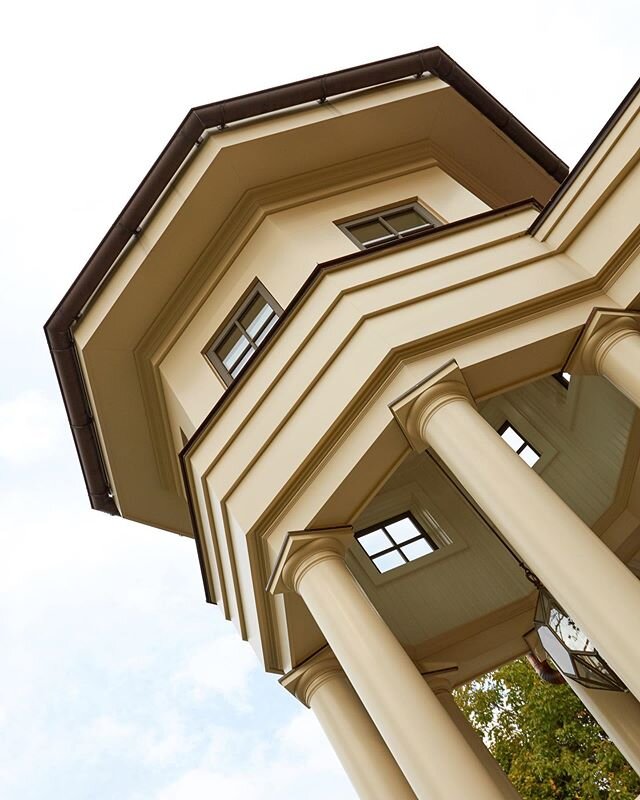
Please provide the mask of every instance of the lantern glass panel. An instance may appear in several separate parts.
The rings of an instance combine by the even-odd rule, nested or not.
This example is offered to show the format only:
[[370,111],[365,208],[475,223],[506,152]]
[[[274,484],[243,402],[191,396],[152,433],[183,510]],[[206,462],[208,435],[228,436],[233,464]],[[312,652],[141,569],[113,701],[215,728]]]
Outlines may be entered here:
[[546,590],[541,588],[534,618],[539,638],[544,649],[557,668],[568,677],[583,685],[592,688],[625,691],[625,686],[598,653],[589,638],[573,621]]
[[565,674],[571,676],[575,675],[576,673],[571,656],[561,642],[556,637],[547,626],[541,626],[538,630],[538,634],[543,647],[559,669]]

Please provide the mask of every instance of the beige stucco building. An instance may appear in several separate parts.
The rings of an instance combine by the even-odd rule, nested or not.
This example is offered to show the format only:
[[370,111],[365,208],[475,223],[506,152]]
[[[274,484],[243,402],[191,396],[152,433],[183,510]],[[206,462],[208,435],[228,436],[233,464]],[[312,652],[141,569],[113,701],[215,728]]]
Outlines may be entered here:
[[[45,327],[93,507],[196,539],[207,601],[217,604],[283,686],[315,711],[361,798],[490,799],[519,797],[452,701],[451,688],[523,654],[552,658],[636,770],[640,770],[640,415],[640,97],[635,86],[572,172],[478,83],[438,48],[192,109]],[[547,602],[547,617],[534,620],[539,589]]]

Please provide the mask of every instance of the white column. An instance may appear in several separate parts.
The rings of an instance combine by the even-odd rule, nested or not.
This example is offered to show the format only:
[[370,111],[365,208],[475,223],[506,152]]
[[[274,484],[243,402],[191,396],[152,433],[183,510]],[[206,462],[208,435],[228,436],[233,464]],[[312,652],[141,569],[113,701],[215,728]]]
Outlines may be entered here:
[[280,682],[302,702],[313,710],[361,800],[417,800],[415,795],[347,678],[330,650],[327,648],[284,677]]
[[571,372],[603,375],[640,408],[640,314],[626,311],[597,311],[587,325],[566,367]]
[[352,539],[352,529],[341,529],[330,538],[319,533],[290,534],[270,583],[270,591],[275,592],[291,589],[300,594],[413,790],[420,800],[459,800],[464,797],[479,800],[495,800],[495,788],[491,779],[438,701],[403,648],[381,618],[347,567],[344,558],[344,549]]
[[440,679],[429,680],[431,687],[440,703],[474,752],[477,757],[493,780],[495,786],[496,798],[500,800],[523,800],[500,766],[455,701],[448,683]]
[[538,475],[520,459],[474,408],[468,389],[457,366],[454,362],[393,405],[392,409],[414,447],[421,450],[430,445],[509,543],[583,630],[587,632],[607,661],[636,696],[640,697],[640,638],[636,634],[640,611],[640,582]]
[[580,699],[586,708],[600,725],[633,769],[640,775],[640,703],[630,692],[619,692],[588,688],[565,676],[566,682]]

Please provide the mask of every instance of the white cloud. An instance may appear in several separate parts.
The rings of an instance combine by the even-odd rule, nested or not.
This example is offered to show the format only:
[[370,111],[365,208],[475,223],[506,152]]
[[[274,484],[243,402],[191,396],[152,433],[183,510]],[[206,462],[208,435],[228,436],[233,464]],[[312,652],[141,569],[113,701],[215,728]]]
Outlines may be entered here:
[[232,731],[220,731],[218,735],[223,737],[223,746],[214,745],[205,754],[201,763],[158,792],[153,800],[210,800],[215,797],[231,800],[271,800],[275,797],[291,798],[303,796],[307,800],[325,800],[328,796],[335,800],[355,800],[356,795],[327,741],[317,721],[309,711],[300,710],[280,727],[270,738],[261,740],[259,736],[240,735]]
[[237,635],[232,634],[209,642],[188,656],[183,668],[178,672],[176,680],[181,683],[200,701],[211,694],[220,696],[240,710],[247,711],[251,709],[248,700],[249,677],[258,669],[258,661],[250,646]]
[[14,464],[25,465],[33,462],[51,451],[58,434],[59,415],[52,411],[51,404],[41,392],[29,390],[22,392],[13,398],[0,403],[0,458]]

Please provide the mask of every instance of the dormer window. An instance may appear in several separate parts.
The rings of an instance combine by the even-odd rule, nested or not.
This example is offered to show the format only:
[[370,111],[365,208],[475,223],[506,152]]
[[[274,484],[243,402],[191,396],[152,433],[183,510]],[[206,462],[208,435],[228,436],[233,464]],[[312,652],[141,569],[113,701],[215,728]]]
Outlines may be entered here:
[[260,282],[256,281],[235,308],[205,351],[206,356],[227,385],[231,384],[240,374],[261,346],[283,312],[280,306]]
[[437,550],[437,546],[421,527],[412,514],[406,513],[355,534],[359,544],[364,550],[380,573],[384,573],[429,554]]
[[429,229],[439,224],[437,219],[428,213],[422,206],[415,202],[373,213],[339,224],[340,229],[354,242],[362,249],[367,249],[376,245],[404,238],[411,234]]
[[541,457],[541,454],[533,448],[529,442],[506,420],[498,431],[501,437],[522,459],[528,466],[533,467]]

